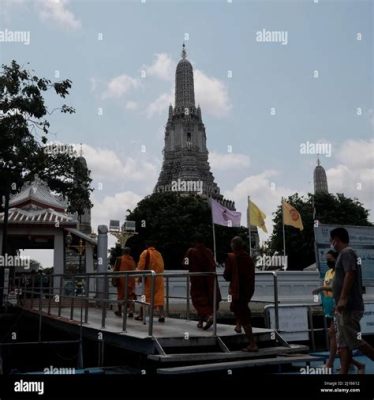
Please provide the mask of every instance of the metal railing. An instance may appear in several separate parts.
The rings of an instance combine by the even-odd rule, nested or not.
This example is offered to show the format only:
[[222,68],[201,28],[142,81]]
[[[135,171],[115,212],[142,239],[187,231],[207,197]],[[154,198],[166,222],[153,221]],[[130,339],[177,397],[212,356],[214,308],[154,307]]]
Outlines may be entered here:
[[[127,306],[132,303],[147,307],[148,311],[148,335],[153,337],[153,327],[155,295],[155,282],[157,277],[163,277],[166,282],[166,314],[169,315],[169,299],[174,297],[169,296],[169,278],[185,276],[187,281],[186,292],[186,313],[187,319],[190,319],[190,292],[189,287],[191,276],[213,276],[213,336],[217,335],[217,285],[217,274],[214,272],[183,272],[178,274],[165,272],[161,274],[157,274],[152,270],[146,270],[142,271],[125,271],[96,273],[68,274],[49,274],[49,284],[47,288],[41,285],[35,285],[36,276],[34,275],[27,281],[24,276],[16,277],[15,283],[18,305],[25,305],[28,298],[30,310],[34,308],[34,297],[39,298],[39,305],[38,310],[41,316],[43,306],[42,297],[46,295],[48,300],[47,309],[47,314],[51,316],[52,301],[57,304],[57,316],[61,317],[65,302],[70,302],[70,320],[74,320],[74,311],[76,307],[76,302],[78,299],[81,313],[81,319],[84,323],[88,323],[90,302],[94,300],[101,308],[101,328],[105,328],[106,322],[108,305],[113,304],[121,304],[124,308],[122,326],[123,331],[126,332],[127,328]],[[109,286],[110,282],[113,277],[125,279],[124,290],[124,300],[110,299]],[[143,282],[143,294],[140,299],[129,299],[128,286],[128,279],[141,277]],[[73,289],[77,281],[85,281],[84,290],[82,295],[72,294],[74,295],[66,294],[66,289],[63,282],[73,282]],[[92,279],[96,281],[101,280],[102,291],[90,291],[90,284]],[[149,302],[145,302],[145,279],[150,279],[150,291]],[[147,323],[146,313],[143,311],[143,324]],[[84,303],[84,318],[82,317],[83,309],[82,303]],[[91,296],[94,292],[97,296]]]

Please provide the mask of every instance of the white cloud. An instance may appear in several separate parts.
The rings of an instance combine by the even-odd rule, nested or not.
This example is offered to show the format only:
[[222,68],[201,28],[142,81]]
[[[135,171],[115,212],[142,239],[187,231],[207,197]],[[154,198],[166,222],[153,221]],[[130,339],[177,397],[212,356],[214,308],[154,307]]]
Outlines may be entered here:
[[137,159],[129,157],[123,160],[112,150],[103,148],[95,148],[88,145],[83,145],[83,154],[87,161],[88,167],[91,171],[91,175],[95,180],[104,184],[107,182],[116,182],[120,181],[120,183],[141,181],[143,182],[156,181],[158,170],[158,166],[154,163],[141,156]]
[[133,111],[138,109],[138,103],[134,101],[127,101],[125,105],[125,107],[128,111],[129,110]]
[[107,87],[103,94],[103,99],[108,98],[119,98],[121,97],[132,89],[137,88],[140,84],[139,79],[131,78],[133,77],[123,74],[112,79],[108,82]]
[[209,153],[209,162],[213,170],[221,170],[236,169],[240,168],[249,167],[250,163],[250,157],[244,154],[234,153],[227,153],[221,154],[213,151]]
[[348,140],[344,142],[338,151],[336,157],[339,161],[348,165],[352,168],[374,168],[374,139],[372,139],[367,141],[363,140]]
[[173,92],[169,92],[171,93],[165,93],[161,94],[158,98],[151,103],[150,103],[146,109],[146,112],[147,118],[151,118],[154,114],[166,114],[169,106],[172,102],[173,98]]
[[228,90],[223,82],[215,78],[206,76],[201,70],[194,70],[195,92],[197,104],[200,104],[203,113],[209,114],[215,117],[222,117],[228,115],[232,107],[229,97]]
[[75,30],[81,28],[81,23],[79,19],[67,8],[68,1],[64,0],[40,0],[34,3],[40,18],[44,21],[57,24],[61,27],[65,29],[69,29]]
[[176,63],[165,53],[157,53],[156,58],[153,64],[149,66],[144,65],[142,70],[145,70],[147,76],[154,77],[164,80],[168,81],[172,81],[174,79],[175,69]]
[[[326,172],[328,180],[329,191],[332,193],[343,193],[348,197],[354,197],[363,202],[365,207],[374,210],[374,139],[370,140],[348,140],[343,143],[338,151],[336,157],[339,162],[338,166],[328,169]],[[373,211],[371,211],[371,218],[372,220]]]
[[123,222],[127,209],[132,210],[142,198],[142,196],[130,191],[123,192],[117,193],[112,196],[105,196],[100,202],[95,196],[95,194],[92,195],[92,201],[94,205],[92,209],[92,224],[97,227],[97,225],[104,224],[108,224],[110,219],[117,219]]

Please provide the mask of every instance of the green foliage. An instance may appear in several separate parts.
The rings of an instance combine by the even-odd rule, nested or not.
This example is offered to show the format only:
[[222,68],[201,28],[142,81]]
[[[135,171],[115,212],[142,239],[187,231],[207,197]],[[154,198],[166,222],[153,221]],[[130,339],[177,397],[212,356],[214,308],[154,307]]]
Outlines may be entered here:
[[32,181],[36,173],[47,183],[52,190],[66,197],[69,201],[69,211],[82,213],[83,209],[92,205],[89,199],[91,180],[89,176],[89,171],[82,168],[77,164],[77,156],[68,153],[58,154],[45,152],[50,123],[45,117],[57,110],[63,113],[74,113],[75,109],[64,104],[60,107],[49,111],[44,98],[47,91],[53,90],[58,97],[66,98],[71,87],[71,80],[53,82],[44,78],[40,78],[33,73],[22,68],[14,60],[8,65],[3,65],[0,77],[0,162],[8,166],[0,169],[0,194],[4,194],[11,186],[13,191],[19,191],[24,181]]
[[[187,195],[176,192],[155,193],[146,197],[138,203],[137,207],[127,216],[128,220],[136,221],[136,226],[138,234],[127,241],[127,245],[131,247],[136,259],[143,249],[147,240],[156,241],[157,247],[164,257],[165,264],[167,269],[183,269],[183,258],[186,251],[190,246],[194,235],[199,234],[205,238],[207,246],[213,249],[213,239],[212,232],[211,211],[207,201],[197,195]],[[229,228],[215,225],[217,249],[217,261],[222,262],[226,253],[230,250],[229,246],[231,238],[236,235],[240,235],[248,242],[247,228]]]
[[[304,230],[300,231],[292,226],[285,226],[286,249],[286,253],[288,257],[288,269],[296,270],[302,269],[315,262],[314,235],[314,221],[315,219],[324,224],[349,225],[372,225],[368,220],[368,212],[357,199],[350,199],[341,194],[319,194],[315,195],[309,194],[305,197],[301,197],[296,193],[285,200],[296,208],[299,212],[303,222]],[[273,232],[269,240],[266,244],[267,248],[267,254],[271,255],[276,252],[283,253],[282,212],[282,207],[279,205],[273,219],[274,227]]]

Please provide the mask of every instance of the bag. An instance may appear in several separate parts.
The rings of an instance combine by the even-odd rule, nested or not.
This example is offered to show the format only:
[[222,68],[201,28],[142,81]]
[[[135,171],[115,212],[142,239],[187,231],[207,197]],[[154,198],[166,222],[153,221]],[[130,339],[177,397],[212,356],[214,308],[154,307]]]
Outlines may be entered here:
[[[150,267],[150,253],[148,249],[146,252],[145,263],[145,265],[144,270],[150,269],[147,267]],[[138,282],[139,284],[143,282],[143,277],[139,277],[138,280]]]

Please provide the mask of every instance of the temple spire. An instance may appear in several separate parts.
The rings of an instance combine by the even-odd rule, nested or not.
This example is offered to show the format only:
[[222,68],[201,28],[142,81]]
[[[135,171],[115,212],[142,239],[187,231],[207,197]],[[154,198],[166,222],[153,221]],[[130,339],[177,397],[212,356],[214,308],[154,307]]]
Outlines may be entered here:
[[320,161],[319,156],[317,160],[317,165],[314,170],[314,192],[315,194],[320,193],[328,193],[328,185],[327,178],[325,170],[321,164]]
[[190,111],[195,108],[194,84],[193,69],[192,65],[187,58],[187,53],[185,48],[185,44],[183,42],[181,57],[182,57],[178,64],[176,69],[175,98],[175,105],[176,111],[184,113],[186,108]]
[[181,59],[186,59],[187,55],[186,48],[185,50],[185,45],[183,42],[181,57],[183,58]]

